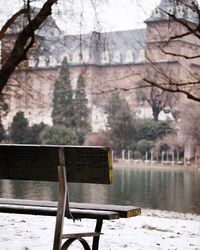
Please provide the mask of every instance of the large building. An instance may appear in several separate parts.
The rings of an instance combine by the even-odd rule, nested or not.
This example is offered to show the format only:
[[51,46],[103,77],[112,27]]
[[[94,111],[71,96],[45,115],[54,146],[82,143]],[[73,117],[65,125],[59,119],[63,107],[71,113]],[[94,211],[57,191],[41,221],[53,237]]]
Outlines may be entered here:
[[[133,111],[140,117],[152,117],[152,112],[151,107],[137,100],[135,88],[142,82],[145,77],[149,77],[152,82],[155,78],[165,82],[167,78],[173,78],[177,81],[183,81],[191,77],[188,73],[192,70],[197,72],[200,65],[198,59],[188,60],[182,57],[174,56],[173,52],[180,53],[187,52],[191,54],[198,53],[200,46],[199,39],[195,39],[194,36],[178,37],[167,43],[170,37],[179,34],[184,28],[181,24],[169,18],[168,14],[175,10],[178,18],[183,18],[191,22],[195,22],[194,16],[188,9],[181,5],[175,5],[175,0],[162,0],[160,4],[146,21],[146,29],[131,30],[125,31],[101,33],[93,32],[82,35],[71,35],[65,36],[56,25],[55,21],[50,17],[36,35],[36,43],[29,54],[28,60],[20,65],[11,78],[6,91],[9,95],[9,112],[3,121],[4,125],[8,127],[12,121],[13,116],[19,111],[23,111],[31,124],[42,122],[51,124],[52,99],[55,81],[58,76],[61,64],[64,57],[66,57],[69,64],[72,87],[75,88],[79,74],[83,73],[86,83],[86,89],[88,100],[88,104],[91,111],[91,121],[94,131],[100,130],[105,128],[106,115],[104,114],[103,107],[109,95],[114,91],[118,91],[128,102]],[[17,26],[11,28],[3,40],[1,46],[1,57],[3,62],[15,39],[19,27]],[[170,50],[171,53],[165,53]]]

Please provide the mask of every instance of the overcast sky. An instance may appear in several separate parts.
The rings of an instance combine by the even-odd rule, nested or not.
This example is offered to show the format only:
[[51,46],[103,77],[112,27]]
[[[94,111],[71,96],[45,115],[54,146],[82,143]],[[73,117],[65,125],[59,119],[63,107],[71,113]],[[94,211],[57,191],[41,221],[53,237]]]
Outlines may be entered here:
[[[64,30],[68,33],[77,33],[81,30],[82,32],[86,33],[92,30],[103,31],[124,30],[131,29],[135,29],[139,28],[144,27],[144,21],[151,13],[154,8],[159,4],[160,0],[92,0],[92,1],[96,3],[96,9],[91,4],[91,0],[63,0],[58,0],[58,4],[54,11],[54,15],[60,28]],[[23,4],[23,0],[0,0],[0,17],[2,20],[4,16],[8,16],[11,12],[17,9]],[[42,1],[37,0],[38,3]]]
[[[83,0],[84,4],[81,6],[80,10],[84,10],[79,12],[77,10],[79,8],[75,8],[76,12],[72,19],[74,22],[66,22],[67,18],[63,14],[68,12],[70,8],[68,5],[65,10],[65,8],[58,7],[59,13],[58,24],[70,33],[70,30],[76,30],[77,32],[80,30],[80,26],[87,32],[91,30],[96,30],[100,29],[103,31],[121,30],[134,29],[145,27],[144,21],[151,13],[154,8],[159,4],[160,0],[101,0],[95,9],[91,5],[91,0]],[[82,20],[80,18],[80,13],[82,13]],[[82,2],[79,0],[75,0],[75,2]],[[62,1],[59,2],[62,4]],[[95,11],[97,15],[95,15]]]

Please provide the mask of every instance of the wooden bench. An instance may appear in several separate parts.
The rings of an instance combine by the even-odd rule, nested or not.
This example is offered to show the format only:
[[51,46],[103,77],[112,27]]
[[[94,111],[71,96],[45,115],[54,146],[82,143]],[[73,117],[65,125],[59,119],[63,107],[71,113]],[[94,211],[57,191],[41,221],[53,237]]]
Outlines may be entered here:
[[[9,213],[29,214],[38,215],[56,216],[55,234],[54,235],[53,250],[66,250],[75,240],[79,240],[85,250],[96,250],[98,249],[103,220],[112,220],[122,218],[127,218],[141,214],[141,209],[132,206],[104,205],[81,203],[70,203],[68,191],[67,182],[87,183],[108,184],[112,183],[112,164],[111,149],[107,147],[90,147],[68,146],[57,146],[25,145],[0,144],[0,179],[19,180],[49,181],[58,182],[59,188],[59,193],[58,202],[35,200],[12,199],[0,198],[0,212]],[[63,229],[64,217],[75,220],[76,219],[84,218],[95,219],[96,223],[95,230],[89,233],[67,234],[63,234]],[[84,237],[93,237],[92,249]]]

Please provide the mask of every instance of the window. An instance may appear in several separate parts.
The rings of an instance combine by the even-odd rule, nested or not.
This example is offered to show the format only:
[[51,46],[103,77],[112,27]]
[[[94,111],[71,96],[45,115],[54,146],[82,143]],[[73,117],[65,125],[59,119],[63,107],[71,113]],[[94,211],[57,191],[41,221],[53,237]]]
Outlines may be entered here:
[[56,66],[57,65],[57,61],[55,57],[54,59],[54,57],[50,55],[49,58],[49,66]]
[[35,59],[31,56],[30,58],[29,56],[28,62],[28,66],[31,67],[36,67],[37,62],[36,59]]
[[61,63],[66,56],[68,62],[70,62],[70,55],[68,53],[64,53],[62,54],[60,60],[61,58]]
[[46,67],[46,58],[43,56],[39,56],[39,60],[38,67]]
[[121,62],[121,58],[120,51],[114,51],[113,58],[113,62],[116,63],[120,63]]
[[101,63],[104,64],[109,63],[109,55],[108,51],[104,51],[106,52],[102,53],[101,58]]
[[128,63],[135,61],[134,60],[133,54],[131,50],[127,50],[129,51],[126,51],[126,55],[125,62]]
[[140,49],[139,52],[138,58],[138,62],[142,62],[145,61],[145,50],[144,49]]

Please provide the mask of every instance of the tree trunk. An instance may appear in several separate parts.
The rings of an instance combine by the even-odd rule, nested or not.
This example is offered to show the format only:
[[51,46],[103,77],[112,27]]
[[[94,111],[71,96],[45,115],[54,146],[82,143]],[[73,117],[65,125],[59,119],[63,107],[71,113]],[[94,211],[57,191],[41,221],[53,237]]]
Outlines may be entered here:
[[15,70],[18,65],[24,60],[26,60],[27,54],[27,53],[34,43],[34,33],[42,24],[51,13],[52,6],[58,1],[56,0],[47,0],[43,6],[33,20],[30,20],[30,21],[19,34],[14,46],[10,54],[3,64],[1,69],[0,72],[0,94],[6,85],[11,75]]

